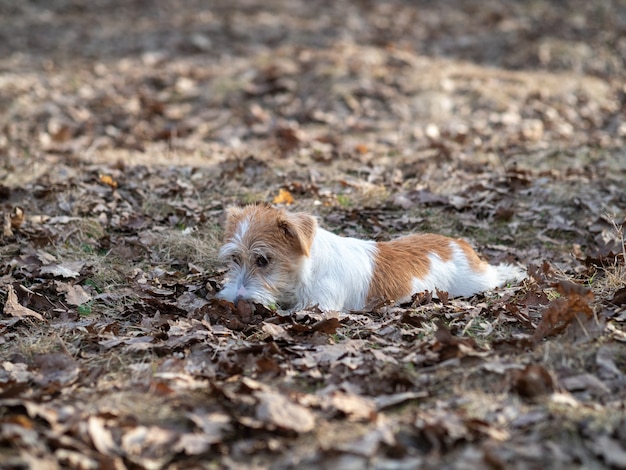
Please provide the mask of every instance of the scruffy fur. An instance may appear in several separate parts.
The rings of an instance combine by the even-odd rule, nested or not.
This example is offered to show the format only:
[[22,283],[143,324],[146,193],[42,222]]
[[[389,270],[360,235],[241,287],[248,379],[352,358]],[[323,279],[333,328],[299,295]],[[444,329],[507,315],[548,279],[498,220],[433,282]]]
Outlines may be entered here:
[[508,281],[522,280],[526,275],[520,268],[505,264],[493,266],[480,259],[467,241],[431,234],[413,234],[385,243],[338,236],[319,227],[315,218],[307,213],[291,213],[265,205],[251,205],[240,208],[230,208],[227,213],[224,244],[220,251],[220,259],[230,264],[227,280],[218,297],[234,302],[242,299],[267,305],[275,305],[287,310],[296,310],[317,305],[323,310],[361,310],[370,300],[379,299],[397,302],[407,301],[415,292],[445,290],[452,296],[467,296],[503,285]]

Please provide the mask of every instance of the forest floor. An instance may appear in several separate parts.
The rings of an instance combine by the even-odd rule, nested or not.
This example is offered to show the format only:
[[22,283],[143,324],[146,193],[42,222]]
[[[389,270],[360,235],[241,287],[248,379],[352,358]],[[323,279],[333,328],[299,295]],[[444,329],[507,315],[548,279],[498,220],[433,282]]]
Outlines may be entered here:
[[[623,2],[463,0],[423,1],[190,0],[0,1],[0,306],[0,469],[246,468],[253,469],[626,468],[626,271],[624,239],[626,216],[626,7]],[[342,235],[382,240],[422,230],[467,238],[490,263],[513,262],[528,268],[528,280],[468,298],[417,296],[408,304],[343,313],[308,310],[288,315],[259,307],[251,313],[214,299],[226,272],[216,260],[226,207],[260,201],[314,213],[325,228]]]

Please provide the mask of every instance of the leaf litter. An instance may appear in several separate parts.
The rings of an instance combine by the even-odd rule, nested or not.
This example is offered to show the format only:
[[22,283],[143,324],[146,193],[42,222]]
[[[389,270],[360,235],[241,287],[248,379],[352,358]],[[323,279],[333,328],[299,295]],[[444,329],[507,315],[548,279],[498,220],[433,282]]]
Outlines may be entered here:
[[[427,468],[624,467],[626,364],[625,255],[623,226],[626,221],[623,39],[620,31],[626,12],[619,3],[552,2],[511,4],[499,2],[380,2],[364,6],[337,2],[325,5],[323,15],[311,2],[268,2],[256,9],[237,1],[226,4],[161,0],[150,6],[106,0],[85,8],[71,1],[1,6],[3,39],[0,43],[0,196],[3,230],[0,240],[0,443],[3,468]],[[313,308],[287,315],[271,307],[215,300],[225,272],[216,260],[226,206],[261,201],[315,213],[327,228],[344,235],[383,240],[416,230],[469,238],[491,262],[518,262],[530,269],[526,282],[464,299],[426,291],[397,307],[376,299],[361,312],[323,312]]]

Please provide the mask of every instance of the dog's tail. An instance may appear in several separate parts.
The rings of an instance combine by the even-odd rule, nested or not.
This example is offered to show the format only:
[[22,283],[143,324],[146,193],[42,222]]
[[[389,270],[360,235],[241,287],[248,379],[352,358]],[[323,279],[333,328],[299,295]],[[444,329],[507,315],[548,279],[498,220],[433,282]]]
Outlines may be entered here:
[[503,263],[498,265],[494,266],[496,270],[498,277],[499,285],[504,286],[510,283],[517,283],[522,281],[528,277],[527,271],[520,266]]

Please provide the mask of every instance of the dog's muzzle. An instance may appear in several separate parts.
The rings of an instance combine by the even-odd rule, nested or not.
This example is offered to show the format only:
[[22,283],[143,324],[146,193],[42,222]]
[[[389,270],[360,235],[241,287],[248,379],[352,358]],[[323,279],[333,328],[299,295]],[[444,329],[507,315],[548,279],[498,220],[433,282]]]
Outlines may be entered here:
[[240,300],[248,300],[249,296],[249,291],[243,286],[241,286],[237,291],[233,302],[236,306]]

